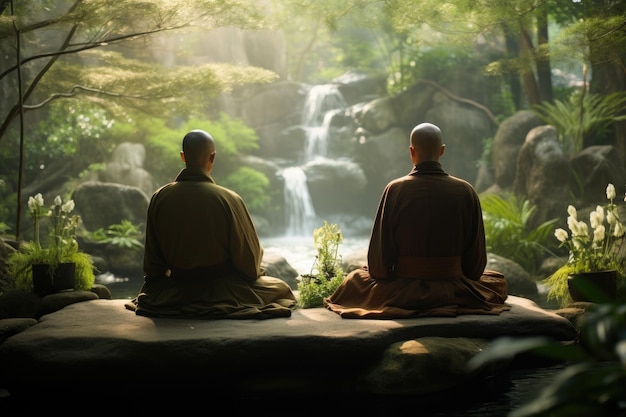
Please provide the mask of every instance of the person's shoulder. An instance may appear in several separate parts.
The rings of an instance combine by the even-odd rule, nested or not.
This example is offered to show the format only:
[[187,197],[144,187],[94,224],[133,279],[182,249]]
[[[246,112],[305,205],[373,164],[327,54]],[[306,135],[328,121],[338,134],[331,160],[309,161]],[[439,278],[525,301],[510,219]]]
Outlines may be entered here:
[[470,194],[474,195],[478,195],[477,191],[476,190],[472,184],[468,181],[467,180],[460,177],[449,175],[448,177],[448,181],[457,184],[458,187],[462,187],[463,188]]
[[235,191],[231,189],[224,186],[222,186],[218,184],[213,184],[215,188],[219,193],[221,195],[226,198],[239,201],[239,200],[243,201],[242,197]]
[[474,189],[474,188],[472,184],[467,180],[463,178],[451,175],[449,175],[448,178],[463,185],[463,186],[471,188],[473,191]]
[[406,181],[413,180],[411,179],[415,178],[409,175],[406,175],[390,180],[387,184],[386,188],[389,188],[402,183]]
[[169,188],[175,184],[177,183],[175,182],[170,182],[163,185],[162,185],[153,192],[152,197],[154,197],[161,193],[164,190]]

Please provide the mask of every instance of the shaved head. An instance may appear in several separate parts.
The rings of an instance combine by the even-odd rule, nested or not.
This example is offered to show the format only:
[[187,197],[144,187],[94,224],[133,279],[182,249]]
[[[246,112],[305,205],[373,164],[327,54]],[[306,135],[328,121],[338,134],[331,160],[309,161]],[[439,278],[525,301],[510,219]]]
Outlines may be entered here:
[[429,123],[421,123],[413,128],[410,135],[410,145],[414,150],[418,162],[419,161],[438,161],[444,150],[445,146],[443,143],[442,134],[440,130],[436,125]]
[[191,131],[184,136],[182,143],[182,154],[184,154],[184,160],[188,168],[189,167],[205,167],[207,159],[215,152],[215,142],[212,136],[208,133],[202,130],[197,129]]

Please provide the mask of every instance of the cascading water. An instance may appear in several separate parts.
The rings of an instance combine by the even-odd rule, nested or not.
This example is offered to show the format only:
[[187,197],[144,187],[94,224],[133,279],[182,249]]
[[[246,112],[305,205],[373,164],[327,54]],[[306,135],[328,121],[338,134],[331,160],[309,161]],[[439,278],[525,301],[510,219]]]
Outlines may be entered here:
[[[318,157],[326,156],[328,133],[332,117],[338,112],[346,108],[347,104],[336,85],[329,84],[314,86],[308,92],[305,103],[302,120],[306,135],[306,141],[302,163],[304,164]],[[284,193],[287,222],[286,236],[311,236],[314,228],[319,227],[313,203],[308,189],[306,175],[301,166],[284,168],[280,173],[284,179]]]
[[308,189],[306,182],[306,175],[301,167],[290,167],[281,171],[285,181],[284,189],[285,209],[288,214],[287,223],[287,236],[304,236],[310,234],[311,230],[315,227],[313,223],[316,215]]

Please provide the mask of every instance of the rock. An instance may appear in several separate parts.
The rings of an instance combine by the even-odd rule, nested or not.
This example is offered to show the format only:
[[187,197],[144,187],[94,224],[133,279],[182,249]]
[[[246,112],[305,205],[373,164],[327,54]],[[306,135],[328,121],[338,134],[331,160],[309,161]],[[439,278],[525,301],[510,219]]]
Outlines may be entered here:
[[486,269],[494,270],[500,272],[506,277],[508,293],[514,295],[521,297],[533,299],[538,298],[538,290],[537,285],[528,272],[516,262],[501,256],[495,254],[489,253]]
[[23,331],[37,323],[37,320],[32,318],[7,318],[3,319],[0,319],[0,344],[10,337]]
[[285,258],[270,248],[265,250],[261,265],[266,271],[266,275],[283,279],[290,287],[293,290],[297,289],[298,285],[297,278],[299,274],[286,260]]
[[31,291],[15,290],[7,290],[0,295],[0,319],[17,318],[39,318],[42,304],[41,297]]
[[71,304],[72,304],[84,301],[94,300],[98,299],[98,295],[95,293],[90,291],[74,290],[69,291],[64,291],[47,295],[42,298],[41,309],[39,313],[41,316],[55,312]]
[[[389,346],[385,351],[382,358],[360,381],[364,389],[371,393],[390,395],[417,395],[434,394],[467,384],[482,377],[491,376],[494,372],[493,368],[470,371],[466,369],[467,362],[474,356],[488,347],[489,341],[484,339],[437,337],[424,337],[411,340],[397,342]],[[499,372],[508,369],[508,364],[499,363]]]
[[[465,315],[454,318],[433,317],[397,320],[346,320],[324,308],[295,309],[291,317],[265,320],[226,320],[163,319],[138,316],[123,307],[126,300],[118,299],[74,303],[46,316],[37,324],[6,340],[0,347],[0,371],[11,394],[20,397],[71,389],[73,395],[93,393],[94,387],[114,387],[125,381],[132,383],[132,398],[145,394],[171,395],[200,389],[205,400],[217,400],[229,394],[254,397],[269,391],[285,396],[298,395],[334,395],[353,394],[364,386],[358,382],[370,382],[369,389],[379,391],[400,383],[402,372],[391,373],[390,369],[411,364],[412,371],[407,374],[407,383],[413,383],[412,392],[426,392],[440,374],[448,372],[450,386],[463,383],[471,376],[455,366],[480,346],[479,340],[489,341],[501,336],[546,336],[555,340],[570,341],[576,337],[575,327],[565,318],[540,308],[532,300],[511,296],[507,299],[513,309],[498,315]],[[416,359],[414,355],[416,344],[438,346],[435,361]],[[418,367],[431,375],[418,380]],[[197,381],[204,379],[208,382],[198,388]],[[329,384],[329,371],[337,381]],[[412,347],[403,353],[402,346]]]
[[530,227],[537,227],[546,220],[559,218],[567,207],[567,202],[571,200],[569,185],[569,174],[570,170],[569,157],[564,151],[559,141],[557,129],[550,125],[534,127],[529,131],[517,157],[517,162],[512,190],[516,196],[524,196],[536,210],[531,220]]
[[105,285],[99,284],[94,284],[90,291],[94,293],[98,296],[99,299],[112,299],[112,295],[110,290]]

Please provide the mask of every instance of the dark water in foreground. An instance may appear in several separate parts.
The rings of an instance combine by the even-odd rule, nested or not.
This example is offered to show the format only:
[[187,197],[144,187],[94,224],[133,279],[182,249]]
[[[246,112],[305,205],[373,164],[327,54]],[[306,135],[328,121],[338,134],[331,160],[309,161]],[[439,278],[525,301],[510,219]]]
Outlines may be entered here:
[[[131,376],[121,377],[119,386],[93,386],[94,394],[87,396],[77,396],[71,392],[64,398],[16,398],[0,395],[0,414],[9,416],[25,415],[29,412],[45,415],[61,411],[64,416],[83,415],[91,410],[115,414],[138,415],[162,415],[165,410],[172,415],[198,414],[211,416],[223,414],[235,416],[248,415],[255,417],[264,416],[276,417],[281,416],[298,417],[307,416],[401,417],[408,416],[431,417],[505,417],[538,395],[542,388],[546,386],[564,366],[553,365],[544,368],[511,370],[508,375],[485,384],[479,383],[482,393],[470,388],[464,391],[433,399],[386,396],[379,397],[367,396],[316,394],[293,396],[275,393],[249,398],[225,395],[211,395],[219,381],[212,381],[208,374],[206,380],[197,380],[198,388],[192,392],[177,390],[177,381],[172,381],[171,391],[162,387],[143,387],[144,391],[138,392],[138,387],[133,386]],[[334,380],[342,376],[329,374],[329,385]]]

